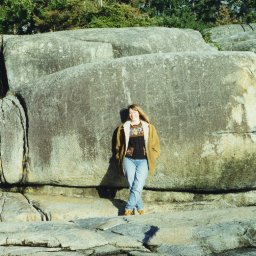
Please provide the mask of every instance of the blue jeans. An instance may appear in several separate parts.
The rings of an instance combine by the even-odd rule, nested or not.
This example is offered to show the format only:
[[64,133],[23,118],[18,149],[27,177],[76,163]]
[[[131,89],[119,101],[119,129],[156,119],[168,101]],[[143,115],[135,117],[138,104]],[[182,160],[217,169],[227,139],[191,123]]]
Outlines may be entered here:
[[135,207],[139,210],[143,209],[143,202],[141,196],[142,191],[147,177],[148,175],[148,164],[147,159],[133,159],[125,157],[124,162],[124,173],[128,180],[130,192],[129,198],[127,204],[125,208],[128,210],[133,210]]

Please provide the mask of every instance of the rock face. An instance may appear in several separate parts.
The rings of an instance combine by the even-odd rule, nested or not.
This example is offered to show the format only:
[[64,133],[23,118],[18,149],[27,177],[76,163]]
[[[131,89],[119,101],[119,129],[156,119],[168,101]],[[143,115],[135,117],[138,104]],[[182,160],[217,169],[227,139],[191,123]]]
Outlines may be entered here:
[[103,185],[122,186],[124,181],[113,173],[117,173],[116,167],[110,160],[112,155],[111,148],[112,135],[119,122],[119,111],[128,104],[140,101],[151,117],[158,130],[162,148],[162,152],[154,180],[149,181],[148,186],[153,188],[214,190],[251,188],[255,187],[255,137],[254,133],[256,122],[254,115],[256,94],[255,88],[256,56],[252,53],[202,53],[194,53],[156,54],[122,58],[102,63],[85,64],[53,74],[16,89],[26,103],[29,124],[28,137],[29,145],[30,169],[27,178],[27,183],[56,184],[79,186],[92,186]]
[[18,193],[10,193],[2,192],[0,196],[0,218],[1,222],[20,222],[35,221],[39,221],[43,220],[43,219],[40,213],[35,209],[22,194]]
[[121,29],[90,29],[41,34],[39,35],[16,37],[4,36],[4,54],[6,67],[8,75],[9,86],[12,90],[23,84],[31,81],[45,75],[50,74],[69,67],[90,62],[102,61],[117,57],[146,54],[160,52],[206,51],[211,51],[216,50],[204,42],[200,33],[192,30],[186,30],[162,28],[123,28]]
[[[162,151],[154,179],[149,179],[146,187],[155,189],[196,190],[212,191],[242,189],[252,189],[256,187],[255,161],[256,143],[255,131],[256,125],[255,111],[256,103],[256,55],[252,53],[234,52],[219,52],[203,43],[200,35],[190,30],[184,30],[161,28],[129,28],[125,29],[96,29],[60,32],[43,35],[20,37],[7,37],[4,41],[4,54],[10,90],[15,92],[25,111],[26,120],[17,123],[25,124],[14,143],[8,144],[1,141],[2,152],[13,152],[7,149],[19,145],[16,169],[2,165],[2,173],[8,173],[8,179],[2,179],[2,183],[17,183],[21,181],[27,184],[46,184],[81,187],[96,186],[126,186],[126,181],[117,171],[116,163],[113,159],[116,127],[120,124],[120,111],[129,104],[135,102],[139,102],[151,118],[159,133]],[[31,67],[31,58],[35,55],[39,60],[42,56],[41,47],[47,50],[41,65]],[[20,74],[14,79],[14,72],[22,74],[24,68],[30,70],[27,84]],[[16,53],[24,43],[24,54]],[[11,159],[4,162],[14,165],[10,154],[6,155]],[[67,65],[67,55],[73,60]],[[60,43],[65,38],[69,38],[68,42]],[[81,59],[77,58],[81,49]],[[51,48],[53,44],[57,45],[56,49]],[[15,59],[21,60],[14,64]],[[54,58],[49,59],[50,53]],[[82,42],[80,49],[78,42]],[[69,50],[69,55],[64,54]]]
[[49,34],[9,38],[4,41],[4,49],[5,63],[8,75],[9,87],[14,88],[21,84],[29,82],[42,76],[50,74],[69,67],[91,62],[113,58],[113,52],[111,44],[106,43],[90,42],[83,41],[61,36],[57,33],[56,35]]
[[222,50],[229,51],[249,51],[256,52],[256,23],[252,23],[254,24],[242,25],[228,25],[216,27],[209,30],[209,31],[211,35],[211,39],[215,42],[220,46]]
[[12,95],[8,95],[8,96],[0,100],[1,111],[0,112],[0,153],[0,178],[2,183],[10,183],[8,184],[18,183],[22,182],[23,178],[25,178],[26,172],[26,166],[24,165],[28,153],[26,131],[27,133],[27,125],[24,110],[19,101],[16,97]]
[[[157,256],[208,256],[255,255],[255,240],[256,186],[256,116],[256,54],[247,52],[219,52],[204,43],[200,34],[194,31],[163,28],[127,28],[123,29],[97,29],[70,31],[23,37],[5,36],[0,61],[0,84],[1,88],[0,113],[0,254],[4,256],[31,255],[78,256],[82,255]],[[161,153],[155,177],[149,178],[143,193],[146,214],[124,217],[116,217],[123,211],[128,195],[128,189],[120,189],[127,185],[125,179],[117,170],[114,153],[116,127],[124,120],[123,108],[134,102],[140,103],[155,124],[160,137]],[[254,38],[253,32],[244,32],[244,38]],[[239,193],[225,193],[230,190],[248,191]]]
[[[89,41],[97,41],[111,43],[113,47],[115,57],[121,57],[154,53],[176,52],[193,51],[215,51],[215,49],[206,44],[202,38],[201,34],[196,31],[188,29],[183,30],[174,28],[154,27],[142,28],[144,27],[139,27],[135,28],[117,28],[95,29],[77,30],[68,32],[68,35],[77,39]],[[67,32],[59,32],[65,35],[67,35]]]

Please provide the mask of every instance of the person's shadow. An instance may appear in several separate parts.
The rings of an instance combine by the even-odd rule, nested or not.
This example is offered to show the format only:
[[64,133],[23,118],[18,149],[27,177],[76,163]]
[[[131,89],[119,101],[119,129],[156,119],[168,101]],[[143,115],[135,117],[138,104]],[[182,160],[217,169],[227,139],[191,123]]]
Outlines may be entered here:
[[[126,203],[125,201],[119,199],[115,199],[117,191],[124,188],[124,187],[128,187],[127,182],[124,176],[120,170],[119,170],[117,161],[115,155],[116,155],[116,151],[115,147],[116,145],[116,141],[118,126],[114,131],[112,137],[112,144],[111,149],[112,155],[109,160],[109,166],[106,173],[103,178],[99,186],[98,188],[97,186],[97,191],[100,197],[101,198],[105,198],[109,199],[118,210],[118,215],[124,214],[123,213]],[[122,109],[121,111],[120,109],[120,114],[121,122],[123,123],[127,120],[128,116],[128,109]],[[120,180],[122,185],[123,186],[118,186],[115,184],[120,184]]]

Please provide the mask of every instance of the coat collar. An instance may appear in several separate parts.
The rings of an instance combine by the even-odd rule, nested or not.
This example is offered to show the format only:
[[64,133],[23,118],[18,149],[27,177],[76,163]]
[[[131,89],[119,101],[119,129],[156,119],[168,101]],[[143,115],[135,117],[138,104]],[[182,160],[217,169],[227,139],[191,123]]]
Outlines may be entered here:
[[[145,122],[146,121],[141,120],[142,126],[144,133],[144,138],[145,142],[146,150],[148,149],[148,141],[149,127],[149,123]],[[127,121],[123,124],[125,136],[126,148],[127,151],[128,143],[129,143],[130,129],[131,121]]]

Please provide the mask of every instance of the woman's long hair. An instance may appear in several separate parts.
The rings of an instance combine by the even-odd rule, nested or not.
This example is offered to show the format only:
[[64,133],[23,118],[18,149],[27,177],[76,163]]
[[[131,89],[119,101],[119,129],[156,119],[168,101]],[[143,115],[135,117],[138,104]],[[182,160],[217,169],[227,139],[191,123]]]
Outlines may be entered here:
[[[146,121],[148,123],[150,123],[149,117],[148,116],[140,106],[136,104],[132,104],[128,106],[128,110],[131,109],[139,112],[140,119]],[[128,120],[130,120],[129,118],[129,114],[128,116]]]

